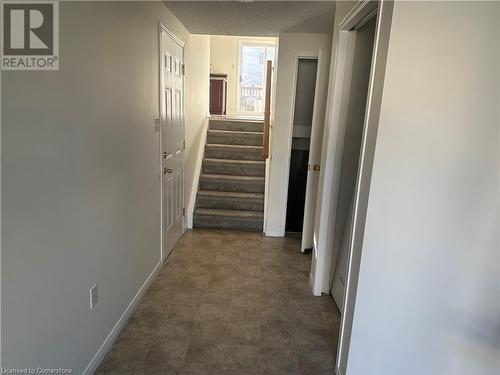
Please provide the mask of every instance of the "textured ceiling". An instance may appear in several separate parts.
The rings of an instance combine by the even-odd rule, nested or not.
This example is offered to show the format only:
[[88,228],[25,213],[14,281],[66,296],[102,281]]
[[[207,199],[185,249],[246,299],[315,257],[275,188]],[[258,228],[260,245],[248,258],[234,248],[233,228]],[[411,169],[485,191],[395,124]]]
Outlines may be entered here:
[[335,1],[255,1],[251,2],[233,1],[164,1],[165,5],[173,12],[190,32],[196,34],[219,35],[252,36],[276,36],[282,32],[313,33],[331,33],[333,28]]

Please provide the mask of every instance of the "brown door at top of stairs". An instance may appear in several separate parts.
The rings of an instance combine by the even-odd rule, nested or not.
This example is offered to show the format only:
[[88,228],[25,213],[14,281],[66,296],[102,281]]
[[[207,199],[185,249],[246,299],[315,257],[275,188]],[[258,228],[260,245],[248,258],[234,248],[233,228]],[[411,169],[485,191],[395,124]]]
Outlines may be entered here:
[[226,102],[227,82],[226,78],[222,76],[211,76],[210,81],[210,113],[218,115],[226,115]]

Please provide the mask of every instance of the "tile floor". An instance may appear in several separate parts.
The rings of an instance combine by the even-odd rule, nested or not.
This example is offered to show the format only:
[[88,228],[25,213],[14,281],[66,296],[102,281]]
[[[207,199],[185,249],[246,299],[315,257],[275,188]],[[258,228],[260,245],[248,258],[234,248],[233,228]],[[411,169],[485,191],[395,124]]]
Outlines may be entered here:
[[280,374],[322,375],[332,374],[340,319],[338,311],[331,296],[314,297],[310,294],[308,284],[311,256],[300,254],[300,240],[292,238],[271,238],[255,233],[215,230],[194,230],[186,233],[151,286],[110,352],[95,374],[209,374],[213,375]]

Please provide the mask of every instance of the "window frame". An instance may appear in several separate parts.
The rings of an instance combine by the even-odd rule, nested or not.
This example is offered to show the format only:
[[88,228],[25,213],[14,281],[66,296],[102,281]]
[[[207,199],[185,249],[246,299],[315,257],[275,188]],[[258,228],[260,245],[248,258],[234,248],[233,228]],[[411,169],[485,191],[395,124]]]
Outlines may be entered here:
[[[236,114],[240,116],[263,117],[263,112],[253,111],[241,111],[241,75],[242,71],[241,67],[242,61],[242,47],[265,47],[265,56],[267,56],[267,48],[274,48],[273,61],[273,67],[276,66],[277,44],[275,39],[263,39],[259,40],[255,39],[239,39],[238,42],[237,73],[236,80]],[[265,98],[265,73],[266,75],[265,66],[264,62],[263,69],[263,94]]]

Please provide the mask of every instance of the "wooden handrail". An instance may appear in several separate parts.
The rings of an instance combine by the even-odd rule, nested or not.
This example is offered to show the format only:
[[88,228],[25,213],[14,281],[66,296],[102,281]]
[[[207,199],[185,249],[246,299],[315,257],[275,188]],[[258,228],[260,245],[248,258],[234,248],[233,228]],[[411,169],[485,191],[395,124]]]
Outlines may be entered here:
[[271,91],[272,69],[272,60],[267,60],[266,73],[265,105],[264,110],[264,121],[263,144],[263,159],[265,160],[269,158],[269,147],[270,125],[270,117],[271,95]]

